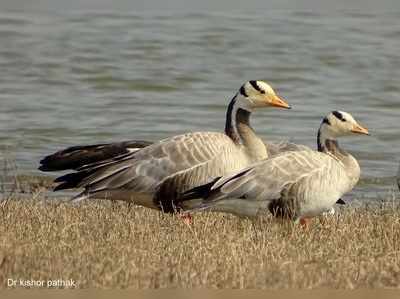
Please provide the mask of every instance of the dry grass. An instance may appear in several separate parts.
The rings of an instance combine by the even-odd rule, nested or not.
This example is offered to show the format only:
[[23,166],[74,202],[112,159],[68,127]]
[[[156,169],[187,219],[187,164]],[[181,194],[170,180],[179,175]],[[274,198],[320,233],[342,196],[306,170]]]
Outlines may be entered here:
[[38,198],[34,200],[10,200],[2,202],[0,210],[0,280],[2,288],[6,287],[7,278],[40,280],[57,279],[74,279],[80,287],[123,288],[205,287],[210,288],[314,288],[318,287],[341,288],[380,287],[400,288],[400,206],[371,210],[350,210],[324,221],[316,220],[307,231],[292,224],[281,224],[269,217],[252,221],[221,214],[205,213],[196,215],[192,227],[185,226],[180,219],[154,211],[121,203],[95,201],[74,206],[68,203],[56,203]]

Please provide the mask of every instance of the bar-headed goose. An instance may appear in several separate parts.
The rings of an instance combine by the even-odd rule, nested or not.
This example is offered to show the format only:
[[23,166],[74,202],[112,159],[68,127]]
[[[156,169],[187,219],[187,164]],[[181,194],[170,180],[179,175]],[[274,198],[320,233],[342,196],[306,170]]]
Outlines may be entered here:
[[[153,142],[141,140],[131,140],[120,142],[73,146],[56,152],[43,158],[40,162],[39,170],[46,172],[70,170],[78,170],[81,168],[90,164],[98,163],[102,163],[110,159],[117,159],[124,155],[135,152],[154,143]],[[268,158],[283,152],[288,151],[311,150],[310,148],[306,146],[285,141],[274,143],[265,143]]]
[[256,108],[269,107],[291,108],[288,104],[278,96],[268,84],[262,81],[249,81],[242,86],[231,101],[227,109],[225,133],[209,132],[198,132],[185,134],[162,140],[158,142],[131,153],[123,154],[107,160],[103,160],[79,167],[77,172],[58,177],[55,181],[61,183],[54,190],[77,188],[84,188],[83,192],[76,196],[74,200],[79,200],[92,197],[124,200],[133,202],[147,207],[161,209],[166,212],[175,212],[174,202],[176,195],[189,189],[207,182],[214,177],[226,175],[267,157],[267,151],[263,142],[256,134],[250,125],[250,115]]
[[196,206],[192,206],[193,209],[201,209],[212,208],[212,210],[226,212],[249,217],[255,216],[262,211],[271,211],[275,216],[288,218],[299,221],[328,212],[341,196],[352,189],[358,181],[360,176],[360,168],[356,158],[338,146],[337,137],[354,134],[368,134],[368,130],[359,125],[349,113],[338,111],[334,111],[324,118],[318,132],[317,142],[319,151],[299,151],[285,152],[269,159],[264,160],[235,173],[216,179],[206,184],[185,192],[180,200],[183,201],[195,198],[203,198],[202,202]]

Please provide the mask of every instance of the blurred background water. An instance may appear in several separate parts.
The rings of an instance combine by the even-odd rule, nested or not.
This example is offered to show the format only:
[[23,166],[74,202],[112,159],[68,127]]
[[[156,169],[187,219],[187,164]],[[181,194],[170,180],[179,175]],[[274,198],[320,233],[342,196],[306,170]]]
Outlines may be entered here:
[[184,132],[201,130],[222,131],[224,124],[225,110],[228,102],[243,82],[252,79],[262,79],[271,83],[275,90],[293,106],[292,110],[267,109],[254,113],[252,124],[259,134],[267,141],[289,140],[315,147],[316,133],[322,117],[332,110],[344,110],[352,113],[356,119],[369,128],[372,137],[359,137],[341,140],[342,145],[356,156],[362,168],[362,181],[350,197],[372,197],[394,191],[394,176],[398,168],[400,133],[400,10],[389,9],[382,11],[339,10],[317,11],[298,9],[276,9],[247,12],[218,10],[197,12],[146,10],[138,12],[134,10],[70,10],[56,9],[52,11],[1,10],[0,16],[0,154],[14,156],[19,172],[36,175],[39,158],[67,146],[132,139],[156,140]]

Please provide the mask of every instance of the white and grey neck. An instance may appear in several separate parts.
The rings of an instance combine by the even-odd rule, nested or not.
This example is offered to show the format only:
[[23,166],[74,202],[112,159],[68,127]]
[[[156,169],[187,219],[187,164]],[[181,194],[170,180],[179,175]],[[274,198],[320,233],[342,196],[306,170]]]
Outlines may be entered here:
[[225,132],[235,143],[239,144],[243,144],[246,137],[245,133],[254,132],[250,125],[250,117],[252,110],[250,107],[244,107],[240,103],[238,98],[244,90],[241,89],[240,92],[235,95],[228,106],[226,117]]
[[339,147],[338,141],[337,140],[335,136],[333,136],[327,132],[326,127],[332,125],[327,117],[325,117],[322,122],[317,135],[317,141],[318,151],[332,154],[340,158],[340,156],[347,156],[348,154],[346,151]]

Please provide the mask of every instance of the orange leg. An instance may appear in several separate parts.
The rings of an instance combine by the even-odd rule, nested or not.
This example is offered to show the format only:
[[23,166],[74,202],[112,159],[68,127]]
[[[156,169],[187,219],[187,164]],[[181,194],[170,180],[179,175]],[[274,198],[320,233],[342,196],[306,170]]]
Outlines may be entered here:
[[303,228],[308,228],[310,221],[311,223],[311,218],[305,217],[300,219],[300,224],[301,224]]
[[188,224],[189,226],[193,224],[193,218],[191,214],[189,213],[182,213],[184,214],[179,214],[179,216],[187,226]]

